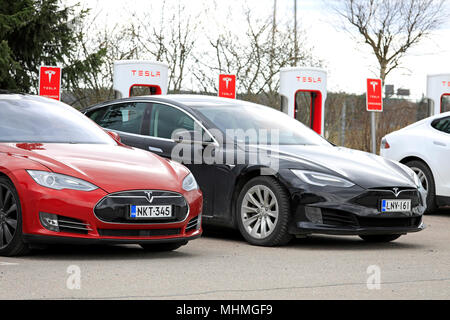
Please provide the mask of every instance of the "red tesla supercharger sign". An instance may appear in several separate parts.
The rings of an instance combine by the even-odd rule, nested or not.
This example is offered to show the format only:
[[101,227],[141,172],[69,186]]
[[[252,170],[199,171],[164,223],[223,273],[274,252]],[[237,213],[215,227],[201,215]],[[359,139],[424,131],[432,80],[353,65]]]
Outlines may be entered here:
[[228,75],[222,74],[220,75],[219,76],[219,91],[218,96],[221,97],[235,99],[236,97],[236,75]]
[[61,67],[40,66],[39,87],[39,95],[56,100],[60,100],[61,96]]
[[375,112],[383,112],[382,82],[381,79],[367,79],[367,88],[366,101],[367,111],[371,111],[371,127],[372,145],[371,150],[372,148],[372,153],[376,154],[376,121]]
[[382,112],[383,110],[382,88],[382,84],[381,79],[367,79],[367,111],[373,111]]

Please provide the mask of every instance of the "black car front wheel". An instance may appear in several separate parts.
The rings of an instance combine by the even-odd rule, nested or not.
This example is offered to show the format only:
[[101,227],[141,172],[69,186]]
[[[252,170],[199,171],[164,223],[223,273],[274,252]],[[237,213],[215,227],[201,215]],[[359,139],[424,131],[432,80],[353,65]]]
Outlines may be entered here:
[[16,189],[10,180],[5,177],[0,177],[0,256],[17,256],[26,254],[29,250],[28,246],[23,242],[22,231],[22,215],[20,201]]
[[241,191],[237,201],[236,210],[236,218],[239,230],[244,238],[250,243],[254,245],[265,246],[277,246],[286,244],[293,238],[288,232],[288,225],[290,217],[290,207],[289,198],[287,192],[276,178],[264,176],[266,177],[256,177],[247,182]]
[[402,235],[397,234],[393,234],[391,235],[360,235],[360,238],[367,242],[377,243],[381,243],[390,242],[395,240],[399,238]]

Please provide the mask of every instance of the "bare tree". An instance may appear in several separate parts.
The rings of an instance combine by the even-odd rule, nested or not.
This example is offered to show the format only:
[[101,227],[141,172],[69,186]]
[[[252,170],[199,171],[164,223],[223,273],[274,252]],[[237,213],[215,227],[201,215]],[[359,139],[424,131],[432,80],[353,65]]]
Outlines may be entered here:
[[438,29],[440,25],[448,16],[444,11],[444,4],[446,0],[344,0],[338,2],[339,4],[335,6],[336,11],[342,16],[345,22],[344,28],[351,32],[356,31],[364,41],[367,44],[371,47],[379,64],[379,75],[383,82],[389,74],[400,65],[402,59],[410,48],[418,43],[429,35],[431,31]]
[[[113,64],[115,60],[130,59],[146,59],[166,62],[169,66],[169,92],[179,93],[183,90],[192,91],[201,91],[209,94],[217,92],[217,82],[219,73],[229,73],[236,74],[238,78],[238,92],[242,98],[277,106],[279,102],[278,92],[279,82],[278,75],[281,67],[300,65],[321,65],[315,60],[303,37],[295,41],[291,19],[276,19],[276,1],[274,1],[274,14],[258,18],[253,10],[246,8],[244,16],[236,16],[236,10],[230,11],[230,16],[222,26],[210,26],[211,21],[204,18],[208,15],[208,5],[200,12],[194,12],[185,7],[181,1],[173,2],[162,1],[160,8],[156,5],[141,11],[129,12],[125,9],[125,16],[132,17],[109,27],[95,22],[95,15],[92,24],[83,26],[83,55],[89,54],[90,49],[100,47],[106,50],[105,60],[100,71],[92,74],[88,82],[75,92],[77,103],[83,105],[112,98],[114,94],[112,87]],[[239,19],[239,28],[230,27],[230,23],[236,25]]]
[[[242,98],[275,106],[279,105],[279,99],[277,95],[279,84],[278,74],[281,68],[296,65],[318,65],[322,62],[314,59],[310,49],[306,45],[306,40],[302,44],[301,48],[296,55],[293,27],[291,21],[285,24],[275,20],[273,16],[255,18],[252,10],[248,9],[245,12],[245,24],[237,34],[230,30],[218,29],[223,31],[218,35],[211,35],[208,42],[213,50],[203,51],[196,54],[196,70],[194,74],[204,92],[217,92],[218,73],[227,73],[236,74],[238,81],[238,92]],[[274,6],[274,15],[277,12]]]
[[[101,64],[94,65],[92,64],[87,68],[85,78],[75,83],[70,87],[71,97],[67,102],[76,107],[81,108],[87,107],[91,104],[114,98],[113,81],[113,69],[114,61],[128,59],[139,59],[139,52],[133,41],[132,31],[128,25],[124,25],[116,24],[110,27],[101,25],[101,22],[97,21],[100,12],[92,15],[87,24],[77,27],[77,38],[79,45],[77,52],[78,59],[82,59],[88,62],[95,58],[95,54],[101,48],[102,56]],[[73,67],[77,67],[76,60]]]
[[192,62],[192,52],[196,46],[196,40],[200,26],[198,15],[186,14],[187,8],[179,2],[176,4],[168,4],[164,1],[162,7],[160,16],[156,24],[151,13],[133,13],[135,22],[130,25],[131,34],[143,58],[166,62],[169,66],[169,73],[168,86],[170,91],[177,93],[182,90],[188,69]]

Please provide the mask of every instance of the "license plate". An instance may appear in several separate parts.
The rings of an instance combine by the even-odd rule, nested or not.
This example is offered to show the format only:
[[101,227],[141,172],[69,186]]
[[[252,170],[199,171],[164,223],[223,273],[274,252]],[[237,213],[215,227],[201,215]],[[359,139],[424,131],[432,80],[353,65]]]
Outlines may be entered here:
[[140,219],[163,218],[169,218],[173,217],[172,212],[172,206],[170,205],[154,206],[143,206],[131,205],[130,210],[130,218],[135,219]]
[[382,200],[381,211],[382,212],[407,212],[411,211],[411,200],[409,199],[407,200]]

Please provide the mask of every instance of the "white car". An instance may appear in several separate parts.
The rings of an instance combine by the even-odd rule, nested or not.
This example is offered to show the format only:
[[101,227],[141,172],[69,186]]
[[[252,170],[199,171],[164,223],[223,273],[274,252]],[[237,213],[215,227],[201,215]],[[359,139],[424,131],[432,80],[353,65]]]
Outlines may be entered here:
[[433,212],[437,207],[450,206],[450,112],[440,114],[430,117],[415,123],[404,128],[386,135],[382,140],[380,153],[383,157],[400,162],[408,166],[418,174],[423,186],[427,191],[427,212]]

